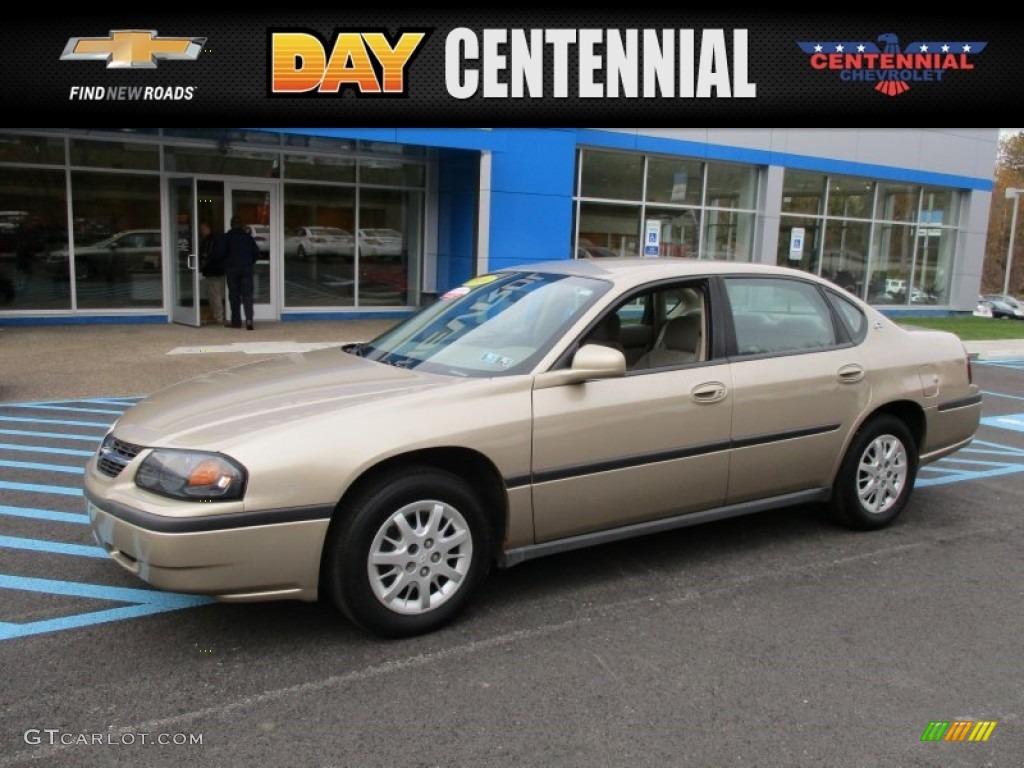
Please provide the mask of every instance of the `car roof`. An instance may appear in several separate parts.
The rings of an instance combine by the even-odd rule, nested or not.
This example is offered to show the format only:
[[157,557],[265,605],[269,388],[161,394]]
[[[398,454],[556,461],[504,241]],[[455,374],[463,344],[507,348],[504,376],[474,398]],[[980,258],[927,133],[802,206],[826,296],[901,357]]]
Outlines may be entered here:
[[767,264],[688,258],[642,258],[628,257],[611,259],[570,259],[521,264],[504,268],[494,272],[532,271],[589,277],[608,280],[625,284],[638,284],[654,280],[714,275],[787,276],[808,279],[827,285],[831,283],[811,273],[793,268]]

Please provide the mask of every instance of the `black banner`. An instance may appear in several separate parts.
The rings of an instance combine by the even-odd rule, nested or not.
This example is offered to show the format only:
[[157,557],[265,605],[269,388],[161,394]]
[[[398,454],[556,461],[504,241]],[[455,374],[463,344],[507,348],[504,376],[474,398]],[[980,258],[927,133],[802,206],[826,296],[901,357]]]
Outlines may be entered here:
[[934,125],[980,127],[1011,122],[1024,67],[1016,55],[1020,29],[1016,24],[906,7],[900,12],[832,14],[679,11],[671,13],[563,10],[471,11],[323,10],[268,13],[130,12],[55,13],[4,23],[2,63],[9,126],[357,126],[369,127],[518,126],[746,126],[869,127]]

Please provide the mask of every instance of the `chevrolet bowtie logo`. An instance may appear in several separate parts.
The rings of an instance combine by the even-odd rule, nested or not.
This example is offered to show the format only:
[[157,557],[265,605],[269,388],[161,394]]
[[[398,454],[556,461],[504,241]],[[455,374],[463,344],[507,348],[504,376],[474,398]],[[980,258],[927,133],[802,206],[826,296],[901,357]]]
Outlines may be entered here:
[[60,60],[102,60],[107,62],[107,68],[157,68],[157,59],[180,60],[193,60],[197,59],[206,41],[206,37],[158,37],[156,30],[112,30],[109,37],[81,37],[69,39]]

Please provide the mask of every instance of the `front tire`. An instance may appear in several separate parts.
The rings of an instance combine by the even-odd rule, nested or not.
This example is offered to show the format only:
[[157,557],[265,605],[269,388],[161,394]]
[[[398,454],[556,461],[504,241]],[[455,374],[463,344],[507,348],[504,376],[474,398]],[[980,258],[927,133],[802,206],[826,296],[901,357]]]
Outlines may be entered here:
[[329,529],[323,571],[326,591],[333,603],[355,623],[373,634],[395,638],[432,632],[450,622],[465,608],[489,570],[491,549],[490,531],[478,495],[465,482],[450,472],[424,467],[384,475],[343,503]]
[[843,461],[834,487],[831,508],[834,516],[842,525],[859,530],[872,530],[888,526],[900,515],[909,500],[914,484],[919,463],[918,450],[914,439],[904,422],[891,415],[879,415],[865,423],[855,436]]

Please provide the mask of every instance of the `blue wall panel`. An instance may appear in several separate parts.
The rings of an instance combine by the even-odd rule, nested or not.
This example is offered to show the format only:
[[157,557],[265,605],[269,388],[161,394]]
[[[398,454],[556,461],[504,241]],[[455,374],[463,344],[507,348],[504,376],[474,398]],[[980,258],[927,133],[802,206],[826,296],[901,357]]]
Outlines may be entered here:
[[571,257],[572,201],[574,183],[576,130],[530,129],[505,129],[495,132],[500,143],[492,151],[491,206],[489,249],[489,270],[513,265],[555,259],[562,260]]

